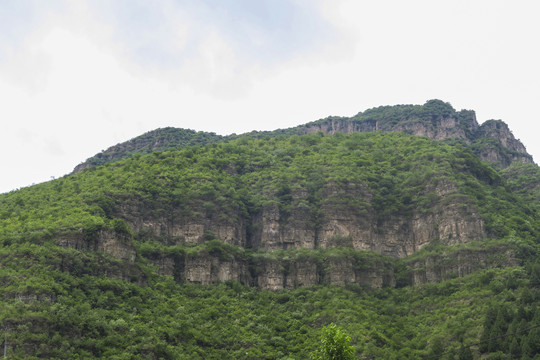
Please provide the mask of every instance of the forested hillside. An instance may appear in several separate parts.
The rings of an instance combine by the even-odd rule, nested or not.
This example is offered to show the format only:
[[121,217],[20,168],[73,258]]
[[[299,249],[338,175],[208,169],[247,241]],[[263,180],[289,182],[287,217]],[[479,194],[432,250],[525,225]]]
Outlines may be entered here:
[[109,162],[113,162],[136,154],[148,154],[157,151],[171,150],[189,146],[202,145],[209,143],[220,141],[223,137],[213,133],[199,132],[187,129],[180,129],[170,127],[166,128],[153,130],[124,143],[118,144],[107,149],[86,160],[85,162],[78,165],[74,170],[75,173],[89,167],[102,165]]
[[115,145],[80,164],[75,168],[74,173],[92,166],[101,165],[137,154],[146,154],[156,151],[176,149],[186,146],[202,145],[244,137],[260,138],[287,135],[300,135],[320,131],[325,134],[380,131],[381,132],[402,132],[407,134],[458,143],[467,147],[482,159],[498,167],[506,167],[515,162],[533,163],[532,159],[521,142],[515,138],[506,124],[500,120],[489,120],[481,125],[477,124],[475,112],[470,110],[457,111],[448,103],[436,99],[427,101],[424,105],[405,105],[385,106],[369,109],[350,118],[332,116],[292,128],[269,131],[254,131],[240,135],[219,136],[213,133],[198,132],[191,130],[172,128],[157,129],[123,143]]
[[225,137],[185,130],[166,128],[117,146],[63,178],[0,195],[0,319],[10,358],[205,359],[306,359],[318,347],[320,328],[334,322],[350,336],[358,359],[469,359],[538,358],[540,350],[540,266],[538,252],[540,237],[540,170],[501,121],[479,126],[470,111],[457,112],[448,104],[435,100],[420,106],[380,107],[349,118],[329,118],[292,129]]

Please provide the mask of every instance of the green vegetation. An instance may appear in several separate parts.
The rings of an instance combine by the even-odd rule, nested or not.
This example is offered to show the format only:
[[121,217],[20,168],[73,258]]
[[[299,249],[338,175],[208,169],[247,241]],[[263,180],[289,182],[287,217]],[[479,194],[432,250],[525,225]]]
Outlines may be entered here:
[[[446,143],[463,145],[481,158],[488,157],[489,153],[496,153],[499,158],[493,164],[504,168],[516,161],[525,161],[532,162],[532,158],[529,154],[518,152],[503,146],[500,140],[493,137],[502,127],[509,131],[506,124],[499,120],[491,120],[487,121],[479,127],[473,110],[466,110],[456,111],[451,104],[436,99],[427,101],[424,105],[406,105],[382,106],[366,110],[350,118],[332,116],[292,128],[269,131],[254,131],[240,135],[233,134],[226,136],[221,136],[214,133],[198,132],[191,130],[172,128],[157,129],[103,151],[76,167],[75,172],[90,167],[113,162],[133,156],[159,151],[177,150],[186,147],[222,142],[243,138],[252,138],[256,139],[297,135],[302,135],[313,132],[313,129],[318,129],[324,133],[334,133],[334,123],[342,124],[342,131],[349,132],[371,132],[376,131],[389,132],[396,131],[414,135],[414,126],[420,126],[425,132],[425,136],[441,139],[436,135],[442,131],[440,122],[449,119],[457,120],[456,128],[447,133],[440,133]],[[491,134],[485,134],[485,128],[491,128]]]
[[[270,133],[258,133],[222,138],[188,131],[181,133],[165,128],[132,148],[121,148],[99,165],[60,179],[0,195],[0,339],[7,338],[8,358],[199,359],[306,359],[312,354],[323,358],[333,340],[360,359],[493,359],[506,357],[536,359],[540,350],[540,271],[538,249],[540,234],[539,169],[535,164],[514,164],[501,170],[479,160],[471,148],[457,141],[442,142],[400,133],[305,134],[301,127]],[[346,216],[381,233],[389,227],[421,219],[432,219],[451,208],[453,220],[474,218],[482,222],[485,236],[463,244],[453,238],[435,237],[419,251],[404,259],[354,249],[353,235],[336,235],[328,240],[328,247],[300,248],[287,244],[268,252],[261,250],[261,227],[265,217],[275,216],[281,229],[294,228],[320,235],[333,213]],[[441,117],[456,116],[467,132],[472,113],[465,111],[455,112],[449,104],[434,99],[421,107],[409,105],[371,109],[348,120],[363,123],[378,121],[389,128],[403,120],[435,124]],[[209,269],[222,262],[246,266],[247,280],[223,282],[208,286],[190,284],[181,269],[191,259],[209,258]],[[314,264],[320,280],[315,286],[275,291],[258,290],[256,281],[270,262],[283,274],[291,274],[302,261]],[[331,263],[348,262],[357,273],[375,269],[396,279],[377,289],[350,283],[340,287],[331,284],[323,275]],[[200,235],[190,237],[180,227],[201,227]],[[159,132],[164,147],[159,151],[152,145]],[[437,283],[418,279],[430,271]],[[168,276],[159,274],[169,263]]]
[[[363,216],[375,217],[381,223],[396,216],[409,217],[418,212],[434,212],[452,202],[459,202],[465,211],[479,209],[489,235],[495,238],[513,236],[530,243],[539,237],[540,225],[536,210],[538,203],[527,202],[508,190],[505,180],[494,170],[465,149],[430,140],[397,133],[387,134],[363,133],[327,135],[320,134],[258,139],[245,138],[175,151],[159,152],[89,169],[81,173],[0,196],[0,241],[5,245],[23,241],[42,244],[66,233],[83,233],[87,239],[102,230],[118,230],[121,222],[134,223],[137,218],[156,219],[165,216],[201,221],[205,219],[227,224],[248,223],[265,207],[277,206],[284,222],[292,212],[303,212],[303,220],[315,229],[325,215],[320,210],[333,208]],[[450,192],[442,200],[435,192],[438,186],[448,187]],[[135,236],[142,240],[167,235],[139,233]],[[348,191],[360,196],[347,196]],[[329,196],[329,186],[334,189]]]
[[107,163],[117,161],[128,157],[151,153],[155,151],[163,151],[198,145],[204,145],[210,143],[221,141],[223,137],[213,133],[201,132],[197,132],[193,130],[168,127],[167,128],[157,129],[149,132],[123,143],[118,144],[107,149],[86,160],[84,163],[79,166],[81,170],[86,167],[103,165]]
[[355,359],[355,352],[354,347],[350,345],[351,338],[342,332],[334,323],[322,328],[321,343],[320,349],[312,355],[312,358],[316,360],[342,360]]
[[506,180],[510,190],[514,193],[519,194],[527,203],[534,204],[540,204],[540,167],[534,164],[515,163],[502,171],[502,175]]
[[[531,266],[481,271],[467,277],[416,287],[373,289],[356,286],[339,287],[320,286],[275,292],[259,290],[233,282],[210,286],[202,286],[176,282],[170,277],[153,277],[144,285],[91,273],[105,267],[114,266],[115,260],[95,253],[82,253],[69,249],[30,247],[12,252],[2,251],[2,266],[0,315],[3,327],[8,329],[8,345],[10,358],[96,358],[119,359],[129,358],[198,359],[305,359],[318,348],[321,329],[334,322],[349,336],[359,358],[409,359],[430,358],[439,353],[443,359],[454,359],[465,354],[464,347],[477,359],[483,354],[495,354],[511,348],[524,359],[532,359],[538,353],[537,334],[540,312],[540,290],[538,280],[538,267]],[[64,271],[52,270],[47,261],[78,262],[66,265]],[[500,341],[486,340],[501,332],[509,335]]]

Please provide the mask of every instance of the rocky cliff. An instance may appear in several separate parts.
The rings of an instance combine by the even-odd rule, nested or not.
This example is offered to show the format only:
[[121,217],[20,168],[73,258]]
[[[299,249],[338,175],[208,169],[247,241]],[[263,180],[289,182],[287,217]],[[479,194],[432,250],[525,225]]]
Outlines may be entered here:
[[495,243],[484,244],[476,242],[476,246],[451,248],[444,248],[439,245],[439,250],[427,252],[395,262],[371,252],[358,252],[345,248],[337,248],[331,251],[321,250],[313,252],[300,251],[272,254],[256,253],[249,256],[238,257],[202,251],[196,254],[185,255],[175,260],[171,257],[152,259],[150,261],[162,275],[174,276],[176,280],[205,285],[216,284],[220,282],[234,281],[268,290],[278,290],[325,284],[332,284],[340,286],[356,284],[376,288],[411,285],[416,286],[428,283],[439,282],[457,277],[461,277],[482,269],[507,267],[520,265],[520,260],[516,254],[519,250],[511,244]]
[[519,140],[514,137],[507,124],[500,120],[492,120],[484,122],[475,133],[476,139],[474,146],[475,151],[483,160],[497,165],[504,168],[508,167],[513,163],[533,163],[532,157],[526,152],[526,148]]
[[[101,229],[92,234],[85,233],[84,231],[68,232],[57,236],[55,240],[56,244],[64,248],[73,249],[80,251],[76,254],[70,253],[61,254],[56,264],[58,270],[82,275],[86,274],[93,275],[102,275],[111,278],[130,282],[134,282],[144,285],[146,282],[146,276],[141,269],[135,262],[137,256],[132,237],[109,230]],[[98,258],[99,266],[95,266],[91,260],[87,257],[88,252],[94,252],[101,253],[105,255]]]
[[[464,110],[457,112],[448,104],[437,100],[430,100],[421,108],[404,106],[395,108],[398,112],[392,112],[385,116],[382,110],[374,116],[372,110],[361,113],[351,118],[341,118],[333,117],[304,125],[295,130],[300,134],[322,132],[326,134],[362,132],[400,132],[415,136],[427,137],[436,140],[457,139],[470,146],[481,159],[504,169],[515,162],[533,163],[532,156],[528,154],[524,145],[514,137],[507,124],[500,120],[489,120],[481,125],[478,124],[474,111]],[[438,112],[434,116],[432,110],[433,106],[442,107],[445,111]]]
[[359,132],[373,132],[377,131],[388,132],[402,132],[410,135],[426,137],[436,140],[443,140],[449,138],[454,138],[463,139],[470,143],[472,135],[479,127],[473,112],[463,111],[454,115],[442,116],[435,117],[434,119],[426,120],[414,115],[404,115],[405,117],[397,121],[393,121],[386,118],[378,118],[364,117],[360,114],[352,118],[330,118],[321,122],[317,122],[305,125],[300,133],[311,133],[320,131],[326,134],[334,134],[338,132],[348,133]]
[[[366,252],[370,257],[382,255],[394,259],[407,258],[434,241],[446,245],[462,244],[485,238],[484,222],[475,206],[461,194],[456,184],[446,178],[424,184],[423,192],[432,200],[424,207],[383,217],[374,206],[372,192],[366,184],[347,181],[331,181],[322,185],[315,213],[307,204],[311,201],[308,189],[298,188],[291,193],[287,209],[281,207],[276,194],[268,194],[269,198],[259,210],[247,217],[235,212],[230,208],[205,211],[203,206],[188,213],[164,203],[152,205],[160,211],[154,211],[141,200],[134,198],[117,205],[114,215],[130,227],[128,234],[104,230],[71,232],[57,237],[56,242],[61,246],[80,250],[101,251],[129,263],[142,256],[162,275],[173,276],[176,280],[206,285],[219,282],[234,281],[266,289],[275,290],[322,284],[355,284],[379,287],[395,285],[394,265],[388,260],[366,261],[357,257]],[[141,239],[157,241],[167,248],[179,246],[203,250],[183,252],[173,255],[166,252],[152,255],[137,253],[130,233]],[[270,255],[277,251],[299,251],[328,252],[329,256],[307,256],[292,258]],[[433,275],[415,275],[414,284],[432,281]],[[246,249],[256,255],[239,256],[229,249]],[[115,278],[130,278],[125,274],[113,274]],[[341,249],[337,257],[331,249]],[[473,267],[482,264],[476,261]],[[218,246],[209,250],[208,246]]]
[[489,268],[498,268],[521,265],[516,255],[516,249],[512,246],[508,244],[497,244],[486,247],[474,248],[459,248],[452,251],[444,250],[437,252],[429,253],[417,258],[408,259],[403,262],[407,265],[408,269],[400,274],[404,280],[404,284],[413,285],[418,285],[439,282],[453,278],[466,276],[477,270]]
[[80,250],[100,251],[107,253],[113,257],[122,260],[132,263],[135,261],[136,253],[132,243],[131,237],[122,236],[113,231],[101,230],[96,231],[93,235],[86,234],[82,231],[68,233],[61,235],[56,238],[56,243],[60,246]]
[[[239,214],[228,214],[237,221],[231,222],[205,215],[182,215],[181,211],[173,208],[167,210],[164,217],[156,217],[156,212],[141,212],[142,205],[123,205],[118,214],[135,232],[171,245],[186,244],[200,244],[208,240],[218,239],[226,244],[266,251],[306,248],[310,249],[346,246],[356,250],[368,250],[394,258],[402,258],[413,254],[435,239],[447,245],[452,245],[485,238],[484,223],[474,205],[465,203],[455,184],[442,180],[434,184],[428,184],[423,191],[433,199],[428,207],[386,217],[380,216],[371,201],[373,196],[366,185],[348,182],[332,182],[324,185],[317,214],[307,204],[308,191],[301,189],[292,194],[288,211],[281,210],[275,197],[251,217],[244,218]],[[248,235],[247,227],[252,229]]]
[[174,277],[179,281],[184,281],[204,285],[216,284],[221,282],[236,281],[248,286],[256,286],[262,289],[271,290],[293,289],[298,287],[325,284],[345,285],[350,284],[364,285],[375,288],[380,288],[384,286],[395,286],[394,266],[389,260],[372,253],[358,253],[344,249],[338,249],[332,252],[319,251],[314,253],[296,252],[290,252],[286,254],[272,254],[256,253],[246,256],[236,256],[222,252],[218,253],[205,250],[194,254],[184,254],[175,260],[171,257],[159,257],[149,260],[152,265],[157,267],[158,273]]

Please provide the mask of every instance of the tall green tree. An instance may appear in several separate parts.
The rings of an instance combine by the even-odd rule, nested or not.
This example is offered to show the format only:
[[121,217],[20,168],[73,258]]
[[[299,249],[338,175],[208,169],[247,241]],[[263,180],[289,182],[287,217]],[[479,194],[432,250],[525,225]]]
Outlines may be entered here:
[[444,346],[442,341],[440,338],[436,338],[431,345],[430,352],[431,356],[439,356],[444,353]]
[[459,350],[458,355],[458,359],[461,360],[473,360],[474,358],[473,354],[470,348],[471,347],[463,347]]
[[319,349],[312,354],[311,358],[314,360],[344,360],[355,359],[354,355],[355,351],[354,347],[350,345],[351,338],[335,325],[332,322],[329,326],[323,327],[321,337],[321,343]]

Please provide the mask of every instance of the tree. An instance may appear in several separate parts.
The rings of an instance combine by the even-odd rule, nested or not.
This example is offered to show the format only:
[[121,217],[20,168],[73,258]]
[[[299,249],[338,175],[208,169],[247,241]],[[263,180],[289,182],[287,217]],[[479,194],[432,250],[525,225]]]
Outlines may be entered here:
[[473,354],[470,348],[471,347],[463,347],[459,350],[458,355],[458,359],[461,360],[472,360],[474,359]]
[[515,336],[514,336],[510,344],[509,348],[509,352],[513,358],[517,359],[521,357],[521,347],[517,337]]
[[350,345],[351,338],[345,334],[342,330],[338,328],[335,324],[331,323],[330,325],[323,327],[321,337],[321,343],[319,349],[312,354],[311,358],[314,360],[344,360],[355,359],[354,355],[355,351],[354,347]]
[[431,345],[430,352],[431,355],[434,356],[440,356],[444,351],[444,346],[442,341],[440,338],[436,338]]

